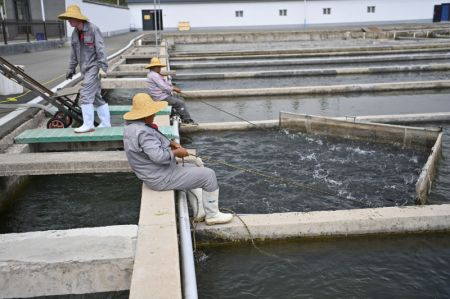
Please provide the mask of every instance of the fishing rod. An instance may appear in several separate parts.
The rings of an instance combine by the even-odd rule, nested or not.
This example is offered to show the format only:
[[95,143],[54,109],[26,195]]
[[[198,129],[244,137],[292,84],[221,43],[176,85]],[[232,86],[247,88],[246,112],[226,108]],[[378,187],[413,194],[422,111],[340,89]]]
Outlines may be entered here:
[[[241,120],[246,122],[256,127],[258,127],[259,126],[241,117],[227,111],[213,105],[205,101],[197,99],[197,101],[198,101],[217,110],[227,114]],[[182,92],[179,92],[180,95],[187,97],[189,97],[190,96]]]

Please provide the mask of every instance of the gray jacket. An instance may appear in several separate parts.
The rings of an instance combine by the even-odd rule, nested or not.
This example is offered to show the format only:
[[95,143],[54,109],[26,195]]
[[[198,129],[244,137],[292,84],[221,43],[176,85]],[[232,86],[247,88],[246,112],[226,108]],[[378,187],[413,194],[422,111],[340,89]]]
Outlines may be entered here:
[[176,160],[171,150],[169,141],[154,129],[147,126],[141,121],[128,121],[125,126],[123,139],[125,151],[130,165],[137,177],[146,183],[150,187],[159,190],[169,183],[172,175],[176,170]]
[[71,44],[72,48],[70,57],[69,70],[74,72],[77,65],[80,65],[80,72],[83,74],[92,67],[96,67],[97,69],[101,69],[106,72],[108,67],[106,54],[102,35],[98,27],[89,22],[84,22],[83,32],[84,38],[83,42],[80,42],[79,32],[75,27],[71,37]]

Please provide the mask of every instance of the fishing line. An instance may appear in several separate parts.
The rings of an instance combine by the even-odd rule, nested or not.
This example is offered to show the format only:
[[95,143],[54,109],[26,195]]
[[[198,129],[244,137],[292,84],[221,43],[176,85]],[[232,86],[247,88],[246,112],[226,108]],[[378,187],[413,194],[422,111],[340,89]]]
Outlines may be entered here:
[[[257,246],[253,236],[248,226],[242,218],[232,210],[227,208],[220,208],[219,210],[231,213],[242,223],[246,230],[252,245],[260,254],[273,258],[286,262],[296,268],[300,268],[287,258],[283,258],[275,254],[266,251]],[[192,236],[193,242],[193,249],[194,255],[197,251],[196,236],[196,227],[198,222],[191,220],[192,231],[193,237]],[[182,190],[188,197],[188,193],[192,194],[196,198],[197,206],[197,214],[199,210],[200,201],[196,194],[189,190]]]
[[[310,187],[303,184],[295,180],[271,174],[265,173],[259,170],[256,170],[251,168],[238,166],[221,160],[215,159],[205,156],[200,157],[194,154],[189,153],[189,155],[198,158],[203,159],[210,162],[210,163],[214,163],[219,164],[258,176],[263,177],[270,180],[277,181],[281,181],[286,183],[300,188],[312,192],[320,193],[349,201],[360,204],[363,201],[349,197],[342,196],[334,192],[317,188]],[[153,128],[154,127],[148,126],[156,131],[166,139],[170,141],[170,139],[157,129]]]

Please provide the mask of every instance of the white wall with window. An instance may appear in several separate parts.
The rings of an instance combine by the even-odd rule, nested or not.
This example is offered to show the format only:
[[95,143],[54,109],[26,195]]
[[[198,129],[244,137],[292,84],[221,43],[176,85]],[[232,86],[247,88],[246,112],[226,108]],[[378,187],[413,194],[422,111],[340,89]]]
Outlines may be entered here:
[[[306,25],[325,24],[348,23],[404,22],[413,21],[432,21],[434,5],[441,4],[443,0],[305,0],[298,1],[231,2],[225,1],[221,2],[195,3],[161,4],[160,9],[162,8],[164,29],[173,29],[178,27],[178,22],[186,21],[190,23],[191,28],[220,27],[245,27],[264,26],[303,25],[306,18]],[[130,14],[130,25],[142,30],[142,10],[153,9],[153,3],[145,4],[134,4],[129,0]],[[242,15],[237,16],[237,11],[242,11]]]
[[[189,21],[191,28],[214,27],[245,26],[252,26],[291,25],[303,23],[304,13],[302,1],[287,1],[285,2],[248,2],[195,4],[196,3],[184,4],[161,4],[163,15],[164,28],[177,28],[179,21]],[[144,5],[142,4],[129,4],[131,15],[131,22],[138,28],[142,28],[142,10],[153,9],[153,4]],[[287,16],[280,17],[280,10],[287,10]],[[236,15],[237,11],[242,11],[242,18]]]

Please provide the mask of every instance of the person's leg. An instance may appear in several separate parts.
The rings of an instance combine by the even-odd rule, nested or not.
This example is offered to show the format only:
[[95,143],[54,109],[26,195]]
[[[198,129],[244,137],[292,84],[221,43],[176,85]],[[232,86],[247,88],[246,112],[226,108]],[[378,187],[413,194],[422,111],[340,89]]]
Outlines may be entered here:
[[[186,167],[177,166],[177,171],[173,173],[171,179],[167,183],[162,190],[190,190],[200,188],[203,190],[201,200],[205,213],[205,220],[206,224],[210,225],[226,223],[232,220],[233,214],[223,213],[219,211],[218,201],[219,197],[219,187],[215,173],[212,169],[204,167],[197,167],[186,164]],[[197,217],[197,221],[201,221],[201,217]]]
[[95,99],[95,95],[97,91],[97,87],[99,84],[99,80],[95,71],[95,68],[93,68],[85,73],[83,83],[81,84],[80,95],[80,107],[82,111],[83,122],[82,126],[73,130],[77,133],[81,133],[90,132],[94,130],[94,108],[93,104]]
[[[94,106],[96,107],[98,116],[100,120],[100,123],[98,127],[111,127],[110,116],[109,105],[106,103],[101,94],[101,84],[98,84],[98,89],[95,95]],[[100,83],[100,78],[99,81]]]
[[185,102],[183,98],[181,97],[175,96],[173,95],[163,100],[166,101],[179,113],[181,118],[184,120],[191,119],[190,113],[187,110]]

